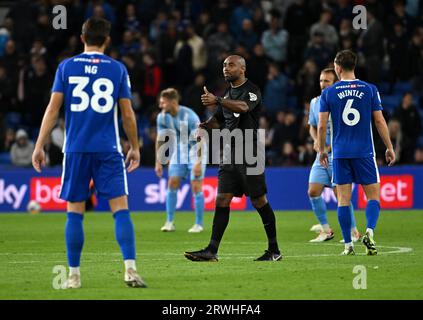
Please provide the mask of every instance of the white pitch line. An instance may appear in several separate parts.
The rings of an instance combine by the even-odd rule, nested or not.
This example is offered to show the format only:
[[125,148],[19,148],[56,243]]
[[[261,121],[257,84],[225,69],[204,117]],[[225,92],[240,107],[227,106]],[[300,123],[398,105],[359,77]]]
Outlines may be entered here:
[[[408,247],[386,246],[378,246],[378,248],[390,248],[395,250],[378,252],[378,255],[401,254],[405,253],[409,253],[413,251],[413,249]],[[295,255],[287,255],[282,257],[287,258],[305,258],[322,257],[326,257],[339,256],[339,254],[323,254],[315,253],[317,254]],[[257,257],[255,257],[244,254],[229,253],[222,255],[226,261],[226,257],[234,257],[238,259],[253,259]],[[54,263],[65,262],[63,261],[44,261],[31,260],[29,261],[8,261],[7,264],[18,264],[48,262]],[[122,255],[119,253],[103,253],[87,252],[83,252],[83,255],[103,256],[104,255]],[[161,253],[162,256],[174,257],[178,256],[182,257],[183,253]],[[146,256],[157,255],[156,253],[138,253],[139,256]],[[154,261],[173,260],[175,258],[162,258],[160,259],[148,259]],[[25,255],[34,256],[40,254],[30,253],[17,254],[20,255]],[[122,260],[112,259],[114,260],[107,260],[110,262],[118,262]],[[329,245],[334,246],[342,246],[337,244],[324,244],[327,246]],[[356,255],[363,256],[366,254],[364,253],[356,253]],[[49,253],[51,254],[62,255],[62,253]],[[7,253],[3,253],[3,255],[7,255]],[[317,244],[310,244],[315,246]]]

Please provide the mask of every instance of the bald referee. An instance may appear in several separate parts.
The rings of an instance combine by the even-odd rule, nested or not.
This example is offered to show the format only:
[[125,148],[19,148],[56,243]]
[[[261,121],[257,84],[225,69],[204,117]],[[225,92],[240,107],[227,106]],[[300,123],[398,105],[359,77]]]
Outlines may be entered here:
[[[208,246],[200,251],[187,252],[183,253],[187,259],[194,261],[218,261],[217,251],[222,238],[229,221],[230,204],[233,197],[240,197],[244,194],[250,198],[253,205],[260,214],[268,240],[268,248],[263,255],[255,259],[255,261],[280,261],[282,257],[277,243],[275,215],[266,197],[267,191],[264,172],[264,156],[262,161],[263,169],[261,173],[251,173],[251,165],[246,160],[246,153],[242,156],[243,160],[239,164],[239,151],[237,155],[235,144],[231,141],[231,152],[230,163],[220,163],[218,177],[218,190],[211,239]],[[258,145],[258,120],[262,105],[260,89],[245,77],[246,65],[244,58],[237,55],[230,55],[223,61],[223,74],[225,79],[230,85],[223,98],[215,96],[204,87],[204,94],[200,97],[204,106],[217,106],[215,113],[210,119],[199,125],[204,129],[215,129],[223,127],[231,134],[241,130],[244,140],[248,137],[247,131],[253,135],[251,143]]]

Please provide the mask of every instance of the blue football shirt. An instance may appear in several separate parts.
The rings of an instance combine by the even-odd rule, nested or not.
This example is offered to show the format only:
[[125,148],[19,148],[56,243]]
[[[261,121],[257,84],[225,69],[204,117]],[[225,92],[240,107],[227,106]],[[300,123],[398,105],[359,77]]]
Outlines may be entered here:
[[333,158],[358,158],[375,157],[372,129],[372,111],[382,110],[381,100],[377,88],[373,85],[357,79],[355,80],[342,80],[327,88],[322,93],[320,103],[320,112],[329,112],[332,120],[332,140]]
[[62,61],[57,69],[53,86],[51,92],[61,92],[64,96],[65,120],[65,135],[64,152],[121,152],[118,125],[118,100],[122,98],[131,99],[130,81],[125,65],[103,54],[96,52],[86,52]]
[[[191,148],[197,143],[195,134],[200,122],[198,115],[191,109],[185,106],[179,106],[179,111],[174,117],[169,113],[163,111],[158,115],[156,120],[157,124],[157,130],[159,135],[166,134],[166,130],[171,130],[175,136],[176,139],[174,147],[174,152],[172,153],[170,163],[175,164],[185,164],[192,163],[197,159],[195,155],[190,155]],[[202,158],[206,157],[206,154],[202,154]]]
[[[308,124],[315,127],[318,127],[319,114],[320,110],[320,96],[313,98],[310,103],[310,107],[309,118]],[[327,128],[326,145],[328,146],[330,145],[331,135],[331,120],[329,117]]]

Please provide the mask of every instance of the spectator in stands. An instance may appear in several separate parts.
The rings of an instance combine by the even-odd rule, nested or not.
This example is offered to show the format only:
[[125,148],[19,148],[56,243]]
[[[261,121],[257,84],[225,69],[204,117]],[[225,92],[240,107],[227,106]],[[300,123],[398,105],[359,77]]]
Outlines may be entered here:
[[[349,20],[351,21],[353,17],[353,7],[350,0],[337,0],[335,4],[333,14],[334,25],[337,27],[341,27],[342,20]],[[371,2],[368,0],[366,2],[366,7],[368,2]]]
[[254,8],[252,20],[254,32],[259,36],[263,34],[263,33],[268,27],[268,25],[265,20],[264,13],[264,12],[261,6],[257,6]]
[[286,30],[281,28],[280,20],[281,16],[278,10],[273,10],[270,12],[271,18],[269,25],[269,28],[262,34],[261,41],[267,57],[280,64],[284,63],[286,61],[287,57],[288,40],[289,36]]
[[217,30],[215,33],[211,34],[206,43],[208,54],[209,61],[213,61],[219,59],[222,53],[231,51],[234,48],[235,44],[234,38],[232,36],[229,32],[228,25],[226,22],[222,21],[217,26]]
[[349,19],[342,19],[340,22],[339,31],[339,35],[341,43],[345,39],[350,39],[352,43],[352,47],[355,47],[356,42],[357,38],[357,31],[352,30],[352,21]]
[[139,44],[134,37],[134,35],[132,31],[126,30],[123,34],[122,44],[120,45],[119,50],[120,55],[122,56],[130,54],[134,54],[138,52],[140,48]]
[[53,30],[54,30],[51,26],[51,21],[49,15],[45,12],[41,11],[38,15],[33,33],[34,33],[35,39],[46,45],[46,47],[51,48],[56,39],[55,40],[56,37]]
[[16,166],[27,167],[31,166],[32,162],[32,153],[34,149],[34,143],[28,139],[28,135],[25,130],[19,129],[16,134],[16,142],[12,146],[10,151],[11,155],[12,164]]
[[143,165],[143,166],[154,167],[155,163],[155,143],[157,136],[157,130],[155,126],[152,126],[148,128],[148,141],[143,141],[141,153],[141,159],[140,163],[144,164]]
[[13,26],[13,20],[9,18],[6,18],[2,26],[0,26],[0,59],[4,54],[4,52],[7,41],[10,39],[11,33]]
[[402,133],[402,149],[401,158],[403,163],[412,163],[414,159],[414,152],[418,138],[421,132],[421,122],[418,111],[413,103],[413,94],[409,92],[404,95],[402,101],[399,107],[395,110],[393,114],[393,118],[397,119],[401,125]]
[[71,57],[80,53],[82,49],[81,47],[81,43],[78,37],[74,35],[75,36],[72,36],[68,39],[66,47],[60,54],[62,57],[63,55],[63,59],[66,58]]
[[[188,39],[188,43],[192,50],[192,64],[194,72],[201,71],[206,66],[207,60],[207,54],[204,40],[200,36],[196,34],[194,26],[190,22],[186,22],[186,32]],[[177,42],[175,50],[179,49],[178,48],[178,44]]]
[[145,107],[148,108],[155,104],[157,96],[160,90],[162,81],[162,72],[160,68],[156,63],[154,57],[152,53],[147,52],[143,56],[143,84],[142,97]]
[[[394,148],[395,154],[399,156],[396,157],[398,163],[402,163],[401,155],[402,147],[401,149],[402,143],[402,131],[400,122],[394,118],[394,119],[390,120],[388,124],[388,128],[390,135],[391,140]],[[383,157],[381,157],[381,161],[383,164]]]
[[415,152],[415,163],[418,164],[423,164],[423,146],[421,146],[417,148]]
[[218,23],[216,32],[210,35],[206,43],[208,61],[207,66],[207,72],[209,76],[209,81],[213,82],[214,79],[218,79],[221,75],[222,62],[230,52],[234,49],[235,45],[235,41],[232,35],[230,34],[228,25],[226,21],[222,21]]
[[233,12],[232,3],[228,0],[218,0],[215,6],[212,7],[211,11],[212,21],[216,24],[223,22],[227,23],[231,21],[231,17]]
[[290,167],[291,166],[295,166],[299,164],[298,158],[298,154],[296,153],[295,148],[292,142],[288,141],[287,141],[283,143],[281,150],[281,156],[276,159],[274,165],[282,166],[286,166]]
[[49,92],[51,88],[53,75],[49,73],[44,58],[37,56],[33,56],[31,59],[31,67],[25,75],[24,84],[24,94],[26,110],[25,110],[30,117],[32,125],[36,128],[40,126],[45,107],[48,103],[49,97],[50,96]]
[[157,41],[163,33],[167,31],[167,29],[169,21],[175,21],[172,19],[168,19],[168,17],[165,11],[160,10],[157,14],[155,19],[150,23],[149,30],[149,36],[152,40],[153,41]]
[[265,86],[263,96],[263,103],[267,114],[273,116],[276,112],[287,109],[287,97],[286,95],[288,83],[288,78],[285,74],[281,72],[279,66],[275,63],[270,63],[268,69],[268,80]]
[[44,149],[44,150],[46,154],[46,165],[49,167],[54,167],[62,164],[63,158],[63,154],[61,148],[52,143],[51,135],[47,139]]
[[304,146],[300,146],[299,149],[299,162],[301,165],[309,167],[310,166],[314,163],[316,155],[316,151],[314,149],[314,143],[310,136],[306,142]]
[[324,35],[321,32],[317,31],[311,35],[311,41],[304,54],[304,60],[313,60],[316,64],[318,69],[321,70],[325,68],[332,59],[333,51],[326,46],[325,39]]
[[291,111],[285,112],[278,112],[276,116],[277,120],[277,124],[275,125],[275,129],[272,142],[272,149],[279,153],[282,149],[284,142],[290,142],[294,145],[297,145],[298,141],[298,127],[296,115]]
[[0,64],[4,66],[6,69],[7,74],[14,78],[16,78],[16,72],[18,68],[18,59],[19,59],[17,50],[16,49],[16,44],[14,40],[10,39],[6,43],[3,57],[0,60]]
[[304,52],[307,43],[308,35],[307,33],[311,22],[310,17],[308,10],[307,5],[304,0],[295,0],[287,9],[285,14],[284,25],[289,34],[288,51],[288,59],[293,66],[293,68],[296,72],[302,63],[302,56],[298,53]]
[[[133,95],[134,99],[139,99],[139,94],[142,90],[143,80],[143,73],[144,67],[142,63],[136,58],[138,54],[129,54],[121,57],[121,60],[126,66],[131,83],[131,91]],[[134,100],[133,103],[134,110],[138,111],[140,107]],[[142,54],[149,54],[151,51],[147,51]]]
[[408,47],[408,43],[409,41],[406,35],[406,31],[404,27],[400,21],[397,21],[394,26],[394,32],[388,36],[387,50],[389,58],[391,74],[389,75],[392,77],[391,81],[394,82],[398,80],[403,81],[409,78],[408,61],[404,57],[406,54]]
[[30,55],[33,56],[33,55],[43,57],[45,60],[47,57],[47,49],[41,39],[35,39],[30,50]]
[[261,92],[264,92],[264,87],[267,81],[268,69],[268,61],[265,55],[264,49],[261,43],[257,43],[254,48],[251,57],[247,60],[248,65],[247,74],[248,79],[254,83],[260,88]]
[[242,26],[241,31],[237,39],[240,43],[244,45],[250,53],[252,52],[255,45],[258,41],[259,39],[253,28],[252,20],[248,19],[244,19],[242,23]]
[[12,146],[15,142],[15,131],[11,128],[7,128],[4,134],[4,141],[3,139],[2,144],[0,147],[0,152],[10,152]]
[[406,52],[406,57],[404,60],[408,61],[408,70],[411,77],[410,82],[412,83],[414,91],[423,91],[423,53],[422,55],[423,49],[423,33],[416,30],[413,35],[409,44],[409,46]]
[[180,34],[180,39],[175,47],[175,81],[179,87],[185,87],[191,84],[194,78],[193,57],[193,51],[191,47],[188,42],[188,35],[185,31]]
[[332,11],[329,9],[324,9],[320,16],[320,20],[311,26],[310,31],[310,37],[312,38],[317,33],[323,35],[324,39],[324,43],[333,53],[337,49],[338,45],[339,38],[338,33],[334,26],[331,24],[332,16]]
[[366,78],[368,82],[374,83],[378,83],[380,79],[382,61],[384,54],[384,32],[382,24],[380,23],[372,12],[368,10],[367,13],[367,29],[362,32],[359,37],[357,42],[358,46],[362,53],[365,59],[364,63],[366,68]]
[[204,107],[201,102],[201,96],[204,92],[203,86],[204,87],[206,83],[206,79],[204,73],[198,73],[195,77],[193,84],[187,88],[184,95],[182,100],[182,104],[183,104],[194,110],[200,118],[206,120],[204,117]]
[[63,149],[65,134],[65,123],[64,118],[60,117],[57,122],[57,124],[55,128],[52,131],[51,135],[52,143],[56,146],[61,150]]
[[207,11],[203,11],[200,15],[196,24],[195,27],[196,34],[197,34],[205,41],[207,41],[208,37],[213,33],[215,29],[215,25],[214,24],[211,20],[210,15]]
[[232,33],[234,34],[235,38],[237,38],[241,35],[243,27],[244,21],[246,19],[251,21],[253,17],[253,11],[252,0],[242,0],[242,1],[241,5],[240,5],[233,10],[232,15],[230,22],[230,28]]
[[269,151],[272,145],[272,141],[274,132],[274,129],[270,127],[270,123],[268,118],[264,115],[259,117],[259,128],[265,130],[265,146],[266,152]]
[[8,76],[6,68],[0,64],[0,104],[1,108],[0,112],[4,112],[13,111],[16,104],[16,83],[14,83],[13,78]]
[[157,54],[157,60],[158,64],[162,67],[163,73],[163,86],[174,86],[176,77],[175,64],[176,57],[175,50],[175,46],[178,40],[178,35],[176,27],[176,21],[173,19],[169,19],[166,23],[161,26],[161,31],[155,44],[155,51]]
[[101,17],[106,19],[112,23],[113,26],[116,22],[116,18],[114,10],[110,4],[102,0],[91,0],[88,4],[85,14],[85,19],[87,19],[91,17],[92,16],[97,17]]
[[129,3],[126,7],[126,15],[124,23],[124,29],[132,32],[135,33],[139,32],[140,23],[137,17],[135,5],[133,3]]
[[305,101],[303,104],[303,108],[298,116],[300,118],[301,116],[301,121],[299,122],[299,126],[298,139],[299,143],[305,145],[310,137],[309,130],[310,126],[308,123],[309,119],[310,107],[310,99],[309,101]]
[[142,55],[143,54],[147,52],[151,52],[155,50],[153,45],[148,36],[144,35],[140,35],[139,40],[139,47],[140,47],[139,51]]
[[404,27],[407,35],[411,35],[411,31],[413,30],[414,24],[414,19],[406,12],[405,7],[405,0],[395,0],[393,6],[394,10],[393,14],[389,17],[387,27],[389,28],[387,32],[392,32],[394,31],[393,27],[395,26],[396,22],[400,22]]
[[297,83],[298,97],[303,101],[309,101],[313,98],[320,94],[320,88],[318,82],[319,68],[318,70],[316,63],[310,59],[305,61],[300,71],[298,72],[296,82]]

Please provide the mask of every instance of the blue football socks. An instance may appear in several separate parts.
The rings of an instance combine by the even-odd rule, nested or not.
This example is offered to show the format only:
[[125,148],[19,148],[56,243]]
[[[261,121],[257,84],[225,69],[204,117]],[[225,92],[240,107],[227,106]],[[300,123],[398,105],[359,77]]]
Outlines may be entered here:
[[196,220],[195,224],[201,225],[202,227],[203,223],[204,207],[205,205],[204,196],[203,192],[199,192],[194,195],[194,202],[195,210]]
[[118,243],[120,247],[124,260],[129,260],[127,259],[135,260],[135,238],[133,225],[130,216],[129,210],[125,210],[120,210],[114,213],[113,217],[115,221],[115,236]]
[[67,252],[68,265],[73,268],[80,266],[80,259],[84,241],[83,220],[83,216],[84,215],[72,212],[67,212],[67,219],[65,227],[65,237]]
[[174,218],[174,214],[176,209],[177,199],[177,190],[176,190],[169,188],[168,187],[166,198],[166,207],[167,221],[173,222]]

